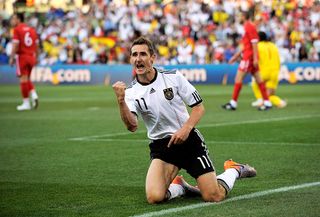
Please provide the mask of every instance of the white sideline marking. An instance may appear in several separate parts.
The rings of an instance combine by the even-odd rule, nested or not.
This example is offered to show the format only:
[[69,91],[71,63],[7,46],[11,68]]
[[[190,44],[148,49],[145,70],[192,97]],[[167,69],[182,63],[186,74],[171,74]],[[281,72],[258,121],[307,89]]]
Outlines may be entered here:
[[223,144],[240,144],[238,145],[244,144],[261,145],[269,145],[286,146],[316,146],[320,145],[320,143],[300,143],[278,142],[261,142],[243,141],[214,141],[210,140],[212,141],[205,141],[206,144],[218,144],[216,143]]
[[311,187],[320,185],[320,182],[313,182],[311,183],[307,183],[299,185],[283,187],[281,188],[274,189],[258,192],[253,193],[239,196],[224,200],[224,201],[216,203],[206,203],[204,202],[186,206],[174,208],[167,209],[153,212],[146,213],[139,215],[135,215],[131,217],[145,217],[160,216],[168,214],[173,213],[200,208],[210,206],[220,205],[225,203],[242,200],[250,199],[264,196],[276,193],[285,192],[286,192],[299,189]]
[[[99,138],[106,137],[108,137],[106,138],[115,136],[128,135],[132,133],[126,132],[122,132],[120,133],[115,133],[100,135],[96,135],[83,137],[69,138],[69,140],[76,141],[89,140]],[[146,133],[146,131],[142,131],[142,132],[135,132],[137,133],[141,133],[143,132]]]
[[[294,116],[284,117],[265,119],[252,120],[233,122],[220,123],[210,124],[206,124],[197,126],[197,128],[214,127],[225,126],[229,126],[243,124],[261,123],[268,122],[279,121],[290,120],[307,118],[320,117],[320,115],[305,115],[301,116]],[[131,132],[123,132],[121,133],[112,133],[100,135],[97,135],[82,137],[69,138],[69,140],[74,141],[80,141],[93,139],[105,137],[103,138],[116,136],[127,135],[131,134]],[[139,131],[135,133],[146,133],[146,131]]]
[[91,111],[96,111],[101,109],[101,107],[89,107],[88,110]]
[[302,119],[307,118],[320,117],[320,115],[304,115],[300,116],[296,116],[282,117],[265,119],[249,120],[245,121],[233,122],[228,122],[212,124],[207,124],[201,125],[197,128],[213,127],[224,126],[229,126],[243,124],[263,123],[267,122],[282,121],[287,120]]
[[[287,146],[316,146],[320,145],[320,143],[298,143],[278,142],[262,142],[242,141],[221,141],[209,140],[205,140],[205,144],[237,144],[242,145],[242,144],[261,145],[268,145]],[[147,139],[131,139],[111,138],[93,138],[91,139],[87,139],[84,141],[98,141],[113,142],[117,141],[122,142],[130,142],[134,143],[135,142],[139,142],[139,143],[143,142],[146,143],[151,141]]]

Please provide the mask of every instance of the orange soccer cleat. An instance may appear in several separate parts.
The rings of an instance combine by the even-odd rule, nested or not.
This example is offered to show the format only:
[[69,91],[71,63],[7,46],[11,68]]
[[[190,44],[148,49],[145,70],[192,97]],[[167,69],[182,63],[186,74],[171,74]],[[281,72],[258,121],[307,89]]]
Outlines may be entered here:
[[233,168],[237,170],[239,174],[239,178],[244,178],[255,177],[257,173],[255,169],[256,168],[254,168],[247,164],[241,164],[236,162],[231,159],[230,159],[224,162],[224,170],[225,170]]

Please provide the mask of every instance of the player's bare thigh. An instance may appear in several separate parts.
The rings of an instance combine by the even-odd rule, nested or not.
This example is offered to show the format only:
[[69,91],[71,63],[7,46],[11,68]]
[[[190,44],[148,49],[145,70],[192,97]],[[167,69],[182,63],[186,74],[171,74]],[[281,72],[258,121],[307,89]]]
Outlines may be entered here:
[[226,191],[225,190],[222,186],[218,184],[216,174],[215,172],[209,172],[198,177],[197,179],[197,183],[200,190],[202,196],[205,201],[210,202],[218,202],[224,199],[226,195]]
[[236,74],[235,81],[235,83],[241,83],[246,75],[247,73],[243,71],[239,70],[238,70]]
[[263,83],[263,81],[259,72],[256,72],[252,74],[252,75],[257,83],[260,84],[262,81]]
[[170,184],[177,174],[178,174],[179,168],[171,164],[165,162],[159,159],[153,159],[150,164],[146,178],[146,196],[149,203],[158,203],[166,199],[166,196],[167,190]]

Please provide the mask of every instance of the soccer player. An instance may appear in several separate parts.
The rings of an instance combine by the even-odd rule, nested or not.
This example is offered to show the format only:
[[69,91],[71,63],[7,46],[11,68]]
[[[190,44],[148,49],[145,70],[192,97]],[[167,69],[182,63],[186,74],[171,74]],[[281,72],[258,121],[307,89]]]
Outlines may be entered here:
[[254,77],[258,84],[260,90],[263,97],[263,105],[259,107],[259,110],[269,110],[272,106],[267,93],[265,85],[261,78],[259,73],[258,62],[258,51],[257,44],[259,40],[255,25],[253,23],[250,19],[250,12],[243,12],[241,16],[241,20],[244,24],[244,34],[242,38],[242,44],[243,48],[232,57],[229,61],[230,64],[234,63],[240,56],[242,53],[242,59],[239,65],[235,80],[234,88],[232,98],[228,103],[222,105],[222,108],[229,110],[236,110],[238,98],[242,87],[242,83],[245,76],[249,73]]
[[[280,67],[280,55],[277,46],[268,39],[266,33],[262,31],[258,33],[259,35],[258,51],[259,55],[259,69],[261,76],[262,80],[266,83],[266,86],[270,101],[273,106],[280,108],[286,107],[287,103],[279,97],[274,94],[277,88],[279,80],[278,79]],[[262,96],[258,86],[253,78],[252,84],[252,88],[255,96],[257,100],[251,104],[252,106],[257,107],[263,104]]]
[[[34,86],[30,79],[32,68],[36,65],[37,61],[38,42],[38,38],[35,30],[24,23],[24,18],[23,14],[14,14],[11,19],[11,24],[14,28],[13,33],[13,44],[12,51],[9,62],[10,65],[13,65],[15,59],[17,69],[16,73],[19,78],[20,82],[20,86],[21,92],[23,99],[23,103],[16,107],[18,111],[28,110],[38,107],[38,96]],[[31,104],[30,102],[29,95],[31,98]]]
[[[133,132],[137,130],[138,126],[138,116],[142,117],[148,132],[148,136],[151,141],[149,145],[151,161],[146,178],[146,193],[147,201],[151,204],[162,202],[177,197],[187,195],[201,195],[205,201],[217,202],[223,200],[234,185],[236,179],[256,176],[256,170],[251,166],[237,163],[231,160],[227,160],[224,165],[225,172],[217,176],[202,135],[195,127],[204,114],[204,108],[201,97],[195,88],[186,79],[179,71],[175,70],[168,71],[153,67],[156,56],[152,42],[142,36],[134,41],[130,49],[130,61],[136,73],[136,78],[127,88],[124,82],[119,81],[113,84],[113,88],[118,102],[121,117],[128,130]],[[185,169],[190,175],[196,179],[198,187],[194,187],[188,184],[182,177],[177,175],[181,168]],[[185,103],[191,108],[190,116],[187,110]]]

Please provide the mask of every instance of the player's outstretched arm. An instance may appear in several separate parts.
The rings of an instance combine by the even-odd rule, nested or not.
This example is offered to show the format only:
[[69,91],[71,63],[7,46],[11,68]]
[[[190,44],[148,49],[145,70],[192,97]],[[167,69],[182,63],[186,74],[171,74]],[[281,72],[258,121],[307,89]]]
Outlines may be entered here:
[[187,140],[188,137],[191,131],[201,119],[205,112],[204,105],[201,103],[193,107],[192,107],[192,108],[189,119],[188,119],[182,127],[182,128],[173,134],[168,144],[168,148],[169,147],[173,144],[180,144]]
[[125,92],[126,86],[124,82],[118,81],[112,86],[116,96],[119,107],[120,113],[122,120],[126,126],[128,130],[132,132],[136,131],[138,127],[138,123],[137,118],[129,109],[125,101]]
[[234,54],[230,59],[228,63],[231,64],[232,64],[237,61],[237,60],[241,55],[241,50],[240,50]]

